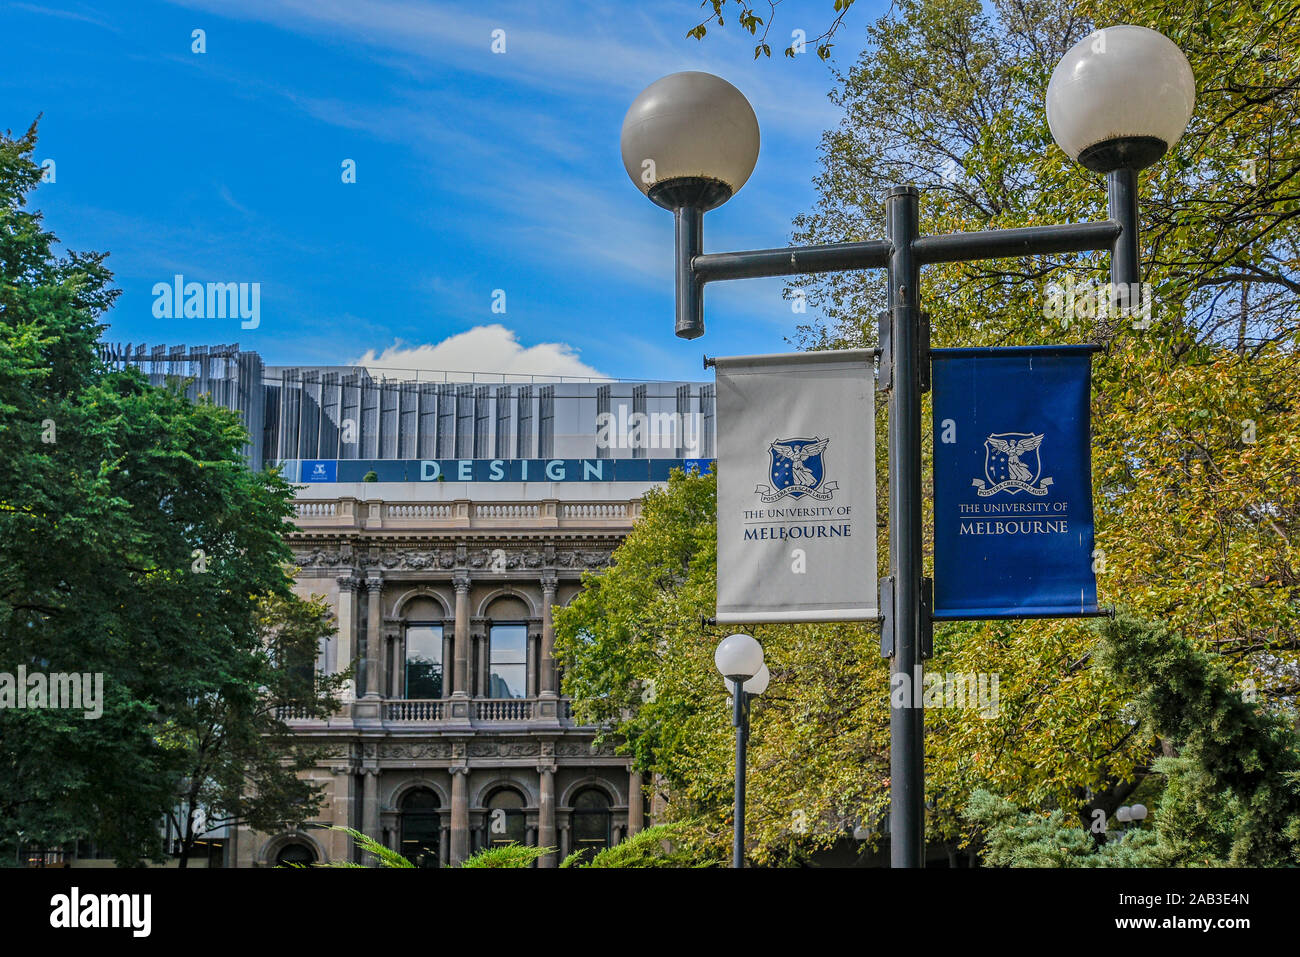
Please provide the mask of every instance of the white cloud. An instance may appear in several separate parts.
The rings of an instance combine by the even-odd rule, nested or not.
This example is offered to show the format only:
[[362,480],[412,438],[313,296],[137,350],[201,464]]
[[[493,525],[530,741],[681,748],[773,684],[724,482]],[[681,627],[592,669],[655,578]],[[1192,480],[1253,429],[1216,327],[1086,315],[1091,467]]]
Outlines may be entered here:
[[[500,324],[474,327],[433,344],[409,345],[399,341],[377,354],[372,349],[348,364],[366,367],[372,375],[398,377],[416,370],[421,372],[482,373],[497,376],[531,376],[594,378],[610,378],[582,362],[575,347],[565,343],[540,343],[530,346],[521,344],[515,332]],[[465,374],[448,378],[469,378]]]

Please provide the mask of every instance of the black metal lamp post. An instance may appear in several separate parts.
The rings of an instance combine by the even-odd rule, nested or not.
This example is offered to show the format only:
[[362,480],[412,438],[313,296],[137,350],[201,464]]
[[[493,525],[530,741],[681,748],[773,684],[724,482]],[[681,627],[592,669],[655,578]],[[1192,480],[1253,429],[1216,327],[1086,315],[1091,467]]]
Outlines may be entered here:
[[[921,396],[928,387],[929,343],[919,304],[919,268],[928,264],[1099,250],[1111,251],[1111,297],[1133,290],[1140,279],[1136,173],[1160,159],[1182,134],[1195,106],[1194,76],[1184,54],[1165,36],[1143,27],[1124,25],[1096,31],[1069,50],[1053,72],[1046,99],[1047,117],[1055,140],[1073,160],[1107,177],[1109,217],[1106,221],[928,236],[919,231],[919,191],[913,186],[895,186],[886,195],[886,238],[863,242],[705,254],[702,241],[703,213],[723,203],[745,184],[757,160],[760,132],[752,109],[741,93],[723,79],[704,73],[678,73],[660,79],[637,96],[624,121],[621,139],[624,164],[634,183],[655,203],[674,212],[676,228],[676,335],[690,340],[703,335],[703,288],[708,282],[871,268],[886,268],[889,347],[882,355],[881,382],[889,387],[889,486],[890,576],[883,585],[892,589],[892,615],[882,625],[885,648],[892,648],[893,670],[912,676],[932,624],[923,602]],[[896,867],[924,866],[923,710],[919,700],[891,709],[891,863]],[[743,796],[742,749],[738,742],[738,795]]]
[[768,681],[768,673],[761,645],[751,636],[744,634],[733,634],[723,639],[715,651],[715,664],[726,680],[733,697],[733,724],[736,729],[733,844],[733,868],[743,868],[744,857],[746,754],[748,739],[748,722],[749,700],[765,691]]

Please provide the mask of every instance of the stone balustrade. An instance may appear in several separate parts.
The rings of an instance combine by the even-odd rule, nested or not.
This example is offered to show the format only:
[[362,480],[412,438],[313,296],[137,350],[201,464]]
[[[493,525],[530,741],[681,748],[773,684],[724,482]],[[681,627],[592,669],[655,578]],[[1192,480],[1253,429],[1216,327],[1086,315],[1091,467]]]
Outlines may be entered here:
[[531,528],[628,530],[641,512],[641,499],[621,501],[563,502],[557,499],[525,501],[475,502],[466,499],[438,502],[392,502],[340,497],[336,499],[300,499],[294,503],[297,527],[304,531],[333,531],[395,529],[418,529],[444,531],[471,529],[527,529]]
[[[553,715],[543,715],[538,707],[539,697],[511,699],[494,699],[478,698],[470,699],[470,724],[474,726],[489,726],[507,723],[538,721],[558,722],[565,727],[576,727],[573,721],[571,704],[568,699],[559,699]],[[452,713],[449,699],[385,699],[381,701],[379,714],[384,725],[411,725],[464,724],[463,719],[457,719]],[[325,722],[327,718],[310,714],[306,708],[295,706],[277,708],[277,717],[289,724],[300,724],[304,722]],[[347,714],[346,704],[343,713],[330,720],[336,722]]]

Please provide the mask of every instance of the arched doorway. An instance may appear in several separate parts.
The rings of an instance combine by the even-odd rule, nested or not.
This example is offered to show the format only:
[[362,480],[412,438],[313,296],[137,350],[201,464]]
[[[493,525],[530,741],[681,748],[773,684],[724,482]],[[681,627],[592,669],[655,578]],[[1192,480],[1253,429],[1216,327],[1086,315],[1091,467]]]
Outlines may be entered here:
[[401,836],[400,851],[416,868],[436,868],[440,866],[439,847],[440,832],[439,799],[434,792],[423,788],[413,790],[403,797],[400,807]]
[[309,867],[317,862],[317,856],[315,850],[306,843],[298,841],[291,841],[283,846],[276,854],[274,862],[276,867]]
[[499,846],[513,843],[526,844],[526,826],[525,801],[518,791],[508,788],[503,788],[494,792],[487,801],[487,837],[489,846]]
[[573,850],[582,853],[583,860],[588,860],[600,851],[610,846],[612,817],[609,799],[604,792],[596,788],[586,788],[574,795],[571,814],[573,843]]

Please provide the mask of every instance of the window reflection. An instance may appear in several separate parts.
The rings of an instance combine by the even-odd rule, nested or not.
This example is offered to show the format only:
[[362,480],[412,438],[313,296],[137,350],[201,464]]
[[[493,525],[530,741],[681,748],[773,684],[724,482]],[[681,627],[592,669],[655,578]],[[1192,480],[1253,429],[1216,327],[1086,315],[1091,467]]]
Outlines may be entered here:
[[406,699],[442,698],[443,694],[443,627],[438,624],[410,624],[406,630]]
[[489,673],[488,698],[524,698],[527,691],[527,627],[523,624],[500,624],[491,626],[489,641]]

